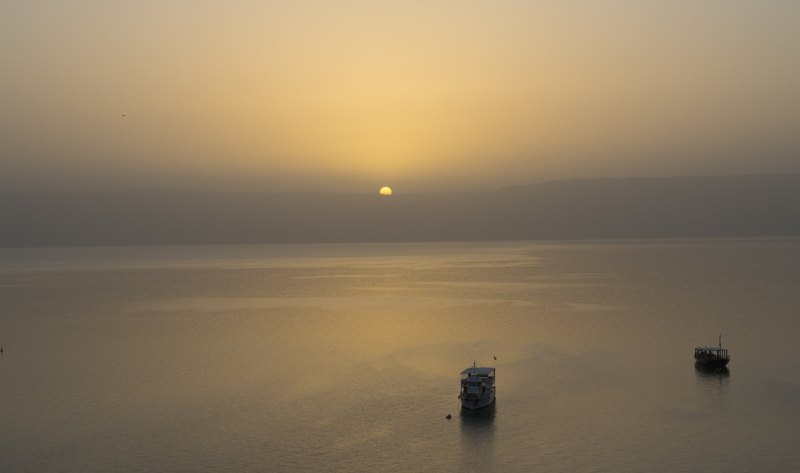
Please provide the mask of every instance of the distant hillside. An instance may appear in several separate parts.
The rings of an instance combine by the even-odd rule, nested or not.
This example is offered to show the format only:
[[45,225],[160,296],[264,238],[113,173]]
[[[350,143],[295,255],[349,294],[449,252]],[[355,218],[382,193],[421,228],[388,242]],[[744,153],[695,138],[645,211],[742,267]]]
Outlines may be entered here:
[[800,175],[750,176],[567,180],[481,192],[412,194],[381,198],[376,195],[346,194],[275,194],[179,191],[83,192],[0,192],[0,247],[36,246],[264,243],[569,239],[663,238],[686,237],[751,237],[800,235]]

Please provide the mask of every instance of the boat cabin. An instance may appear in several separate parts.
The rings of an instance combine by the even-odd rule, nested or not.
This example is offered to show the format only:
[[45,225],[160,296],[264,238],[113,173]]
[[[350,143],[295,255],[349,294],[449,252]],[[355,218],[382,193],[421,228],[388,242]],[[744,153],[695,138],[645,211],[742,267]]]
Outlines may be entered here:
[[495,368],[491,367],[477,367],[474,363],[473,366],[466,369],[461,372],[461,388],[459,396],[463,406],[472,409],[484,407],[494,402],[495,394]]
[[730,358],[728,353],[728,349],[725,349],[717,347],[696,347],[694,356],[696,359],[705,357],[718,359],[723,360],[729,360]]
[[709,368],[714,369],[725,368],[730,361],[730,357],[727,349],[723,349],[720,345],[720,347],[699,347],[695,348],[694,357],[696,364],[704,368]]

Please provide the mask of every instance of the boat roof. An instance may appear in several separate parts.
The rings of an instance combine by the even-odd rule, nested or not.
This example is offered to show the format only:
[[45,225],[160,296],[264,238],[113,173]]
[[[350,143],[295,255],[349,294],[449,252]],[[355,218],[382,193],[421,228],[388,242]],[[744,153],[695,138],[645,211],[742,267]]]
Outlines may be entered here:
[[469,367],[461,372],[461,374],[465,374],[469,375],[471,374],[482,375],[488,375],[495,371],[495,368],[491,367]]
[[725,349],[718,347],[696,347],[695,350],[698,351],[700,350],[705,351],[714,351],[725,350]]

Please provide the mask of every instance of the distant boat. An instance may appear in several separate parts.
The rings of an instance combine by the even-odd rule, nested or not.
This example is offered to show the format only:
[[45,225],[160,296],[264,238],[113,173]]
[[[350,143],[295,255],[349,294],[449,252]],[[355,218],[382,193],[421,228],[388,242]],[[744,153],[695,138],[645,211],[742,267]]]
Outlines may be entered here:
[[729,363],[730,357],[727,349],[722,348],[721,335],[720,335],[718,347],[695,347],[694,356],[697,365],[706,368],[714,369],[723,368]]
[[472,366],[466,369],[461,372],[461,390],[459,397],[463,408],[470,409],[480,409],[491,405],[495,400],[495,367],[478,367],[474,361]]

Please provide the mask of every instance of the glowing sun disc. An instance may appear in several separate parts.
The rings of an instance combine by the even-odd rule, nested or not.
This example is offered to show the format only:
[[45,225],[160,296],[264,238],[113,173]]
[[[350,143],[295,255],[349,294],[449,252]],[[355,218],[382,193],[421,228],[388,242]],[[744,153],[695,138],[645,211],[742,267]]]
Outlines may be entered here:
[[387,186],[385,186],[380,188],[379,193],[382,196],[391,196],[392,194],[393,193],[391,188]]

